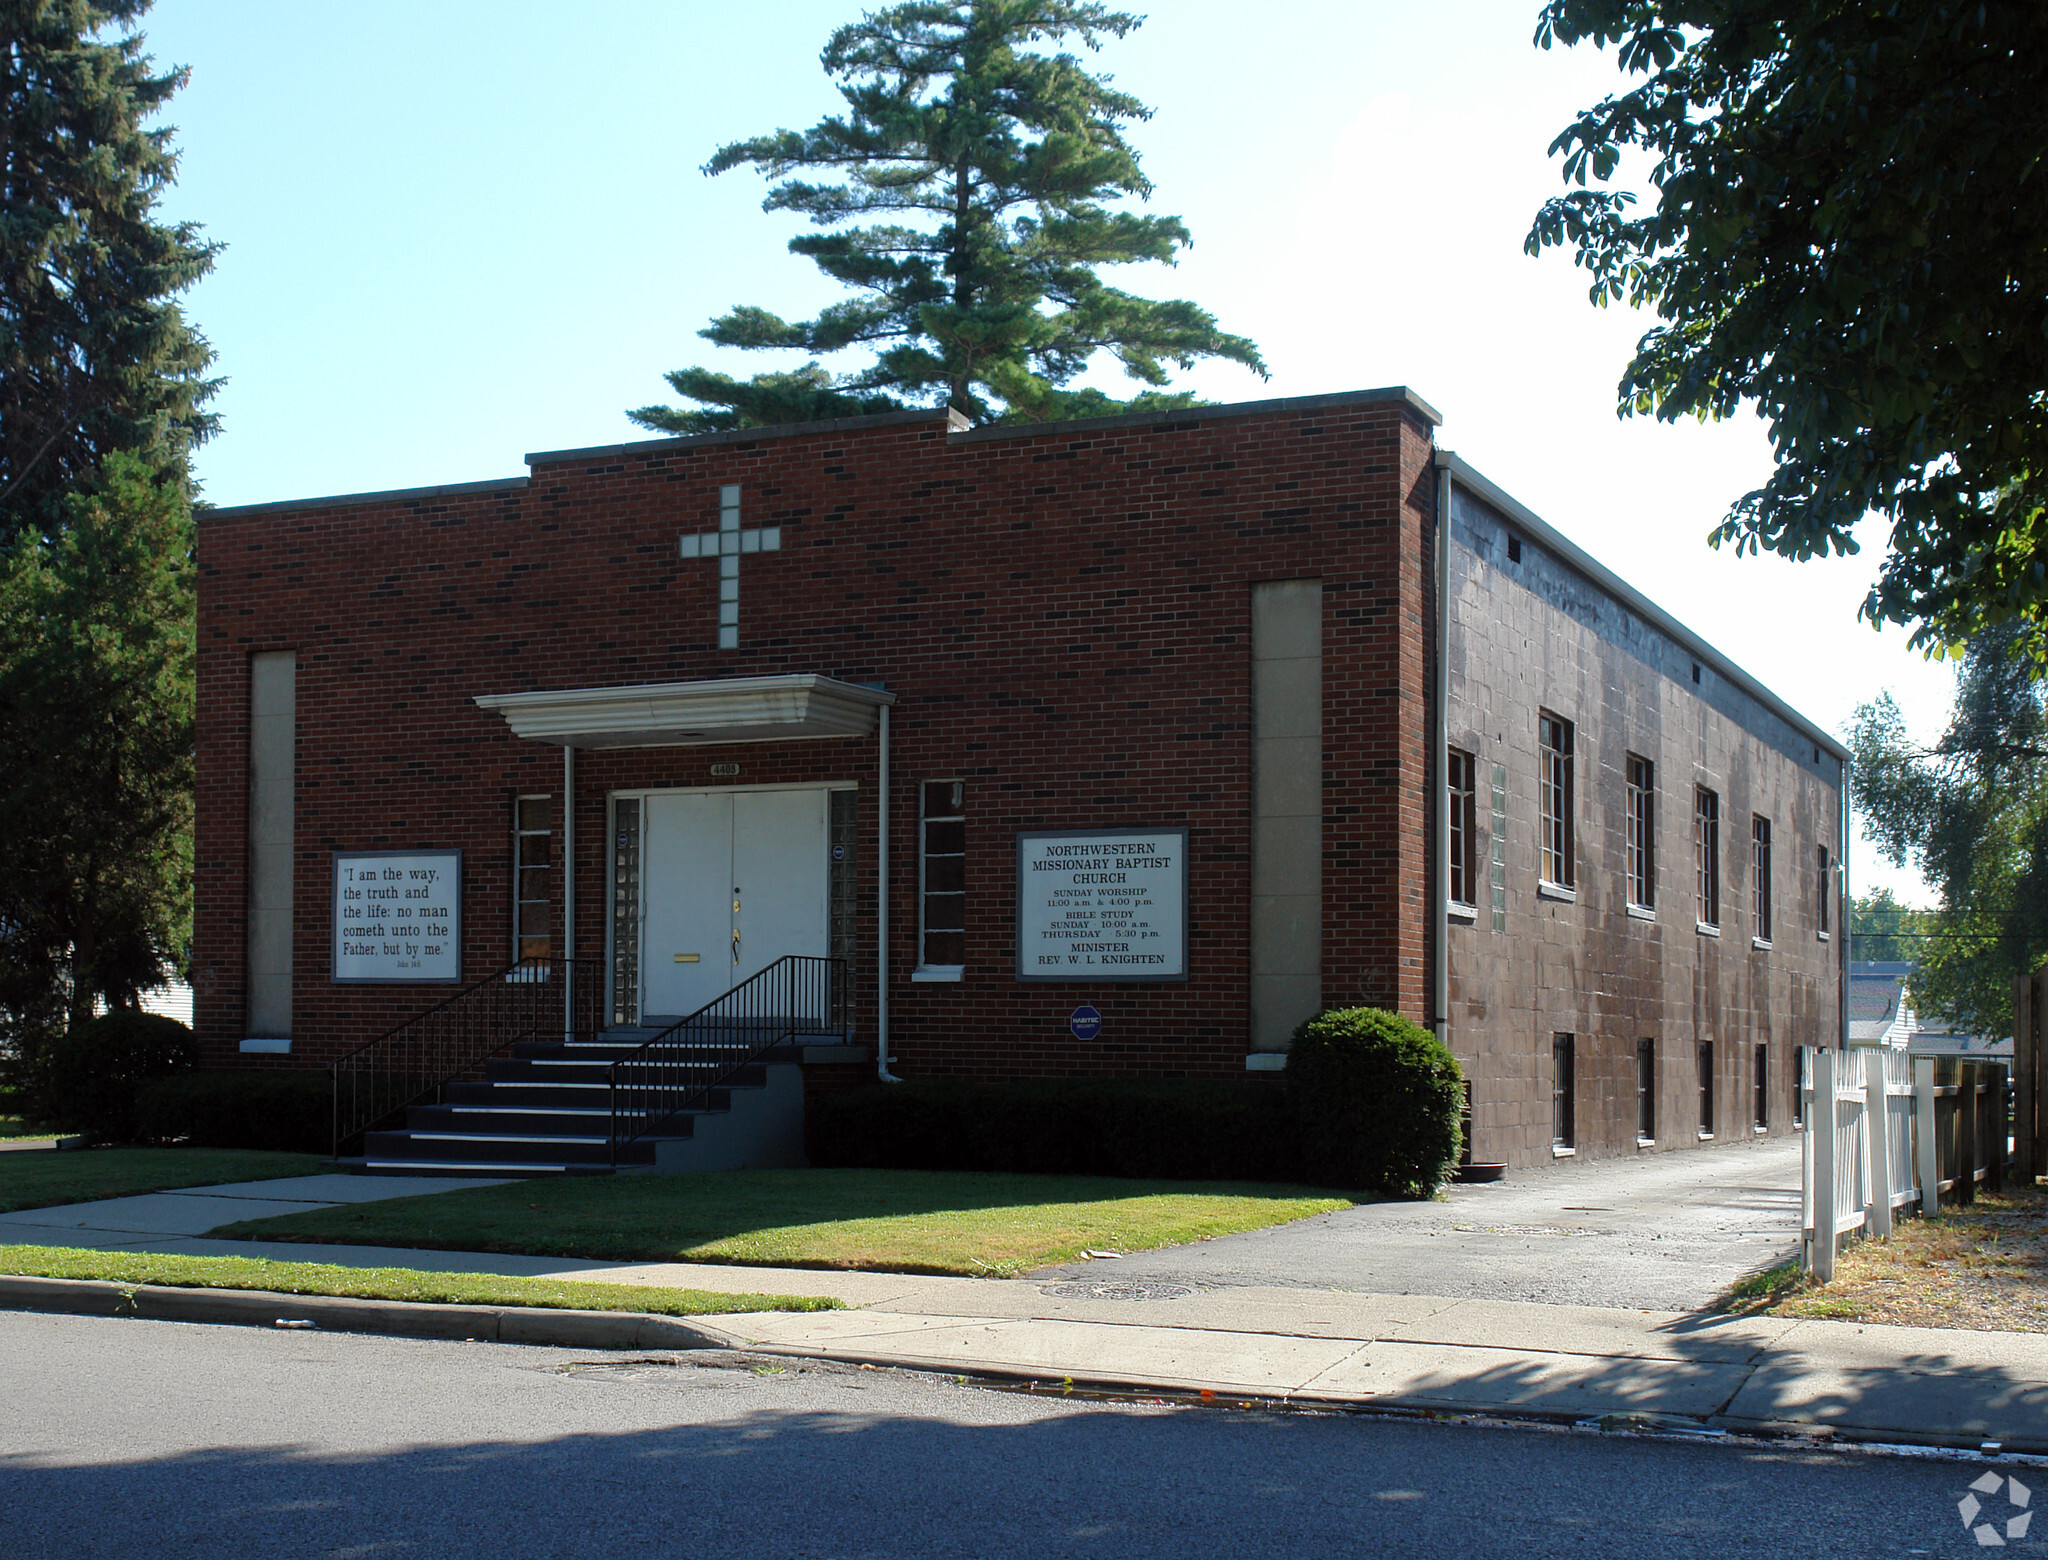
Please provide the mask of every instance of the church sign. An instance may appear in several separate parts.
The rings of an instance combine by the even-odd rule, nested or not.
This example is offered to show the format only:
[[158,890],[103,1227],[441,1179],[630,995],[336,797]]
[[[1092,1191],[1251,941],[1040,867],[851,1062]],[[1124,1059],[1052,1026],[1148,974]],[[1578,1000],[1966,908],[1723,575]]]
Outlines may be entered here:
[[1186,829],[1025,832],[1018,835],[1018,979],[1023,980],[1100,982],[1186,979]]
[[460,980],[461,851],[336,852],[333,859],[333,982],[455,983]]

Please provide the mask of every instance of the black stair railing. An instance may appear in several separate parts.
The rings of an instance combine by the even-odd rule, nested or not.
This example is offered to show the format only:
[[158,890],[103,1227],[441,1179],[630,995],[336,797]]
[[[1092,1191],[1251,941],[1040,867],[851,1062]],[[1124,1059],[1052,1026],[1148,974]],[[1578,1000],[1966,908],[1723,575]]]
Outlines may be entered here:
[[657,1131],[775,1047],[800,1034],[844,1034],[848,1025],[850,994],[847,960],[794,954],[777,960],[754,976],[652,1038],[610,1066],[611,1154],[616,1169],[622,1147]]
[[604,966],[598,960],[525,960],[467,987],[332,1063],[334,1153],[339,1158],[346,1147],[414,1105],[441,1103],[448,1084],[482,1076],[485,1062],[521,1042],[557,1039],[594,1040],[602,1029],[607,989]]

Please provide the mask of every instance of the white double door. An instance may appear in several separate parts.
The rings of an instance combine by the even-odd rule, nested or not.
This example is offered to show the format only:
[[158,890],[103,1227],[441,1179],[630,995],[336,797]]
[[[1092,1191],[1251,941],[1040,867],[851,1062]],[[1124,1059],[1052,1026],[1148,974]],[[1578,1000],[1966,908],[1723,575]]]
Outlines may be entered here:
[[828,951],[827,791],[822,789],[650,794],[645,798],[643,820],[642,1014],[675,1017],[692,1013],[786,955],[824,956]]

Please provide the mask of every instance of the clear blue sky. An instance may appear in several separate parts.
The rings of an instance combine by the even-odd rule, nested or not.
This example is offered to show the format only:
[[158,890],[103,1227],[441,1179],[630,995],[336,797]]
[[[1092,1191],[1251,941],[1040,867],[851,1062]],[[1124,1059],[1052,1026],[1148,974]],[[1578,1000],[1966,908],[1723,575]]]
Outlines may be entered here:
[[[783,126],[802,128],[838,105],[816,54],[853,4],[798,0],[745,8],[699,0],[617,0],[601,8],[464,0],[310,6],[162,0],[143,22],[153,55],[194,71],[171,113],[184,163],[168,207],[227,246],[188,309],[218,351],[224,431],[199,457],[207,497],[232,504],[519,474],[524,452],[637,437],[623,409],[663,397],[662,371],[696,361],[750,373],[770,360],[712,349],[694,335],[710,316],[743,301],[799,316],[840,295],[784,247],[797,221],[758,210],[764,187],[747,171],[706,180],[698,168],[723,142]],[[1939,731],[1953,676],[1855,621],[1882,531],[1860,558],[1802,565],[1713,554],[1703,537],[1729,504],[1768,473],[1769,447],[1757,422],[1671,428],[1614,416],[1614,383],[1645,320],[1592,306],[1567,258],[1522,253],[1531,213],[1558,184],[1548,139],[1620,78],[1598,53],[1533,48],[1534,1],[1297,0],[1256,14],[1220,0],[1171,0],[1097,62],[1157,112],[1134,132],[1161,210],[1183,215],[1197,242],[1178,268],[1126,273],[1134,291],[1194,298],[1265,350],[1270,382],[1233,366],[1203,368],[1184,382],[1222,401],[1408,383],[1446,414],[1441,439],[1830,729],[1888,686],[1922,735]],[[1863,850],[1853,863],[1859,890],[1884,882],[1919,900],[1925,891]]]

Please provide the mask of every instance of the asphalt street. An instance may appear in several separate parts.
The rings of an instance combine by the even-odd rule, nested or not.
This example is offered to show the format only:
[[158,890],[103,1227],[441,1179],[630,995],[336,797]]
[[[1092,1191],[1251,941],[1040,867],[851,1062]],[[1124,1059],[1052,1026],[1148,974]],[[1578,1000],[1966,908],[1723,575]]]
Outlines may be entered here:
[[[1600,1161],[1560,1160],[1493,1185],[1451,1186],[1437,1201],[1374,1203],[1266,1230],[1126,1257],[1114,1265],[1113,1278],[1122,1285],[1279,1286],[1656,1310],[1690,1310],[1706,1306],[1740,1277],[1798,1255],[1802,1166],[1798,1138]],[[1110,1278],[1110,1264],[1094,1263],[1032,1274],[1033,1281]]]
[[[0,1552],[16,1560],[97,1557],[490,1557],[943,1557],[1360,1556],[1643,1557],[1966,1555],[1980,1552],[1957,1512],[1985,1463],[1738,1443],[1694,1444],[1612,1435],[1203,1407],[1098,1404],[833,1364],[716,1356],[718,1365],[516,1348],[0,1312]],[[2005,1517],[2008,1489],[1979,1498],[1988,1515]],[[2048,1471],[2006,1464],[2002,1471],[2038,1484]]]

